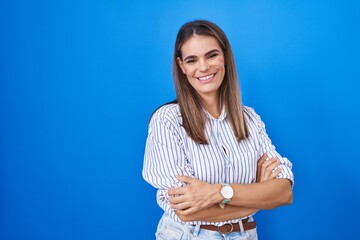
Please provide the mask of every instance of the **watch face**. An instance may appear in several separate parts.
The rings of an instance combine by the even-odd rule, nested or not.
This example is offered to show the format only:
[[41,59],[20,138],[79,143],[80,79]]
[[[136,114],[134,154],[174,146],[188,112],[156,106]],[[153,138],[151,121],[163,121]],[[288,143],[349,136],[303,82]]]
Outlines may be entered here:
[[222,194],[224,198],[230,199],[232,198],[234,193],[233,188],[229,185],[225,185],[221,190],[221,194]]

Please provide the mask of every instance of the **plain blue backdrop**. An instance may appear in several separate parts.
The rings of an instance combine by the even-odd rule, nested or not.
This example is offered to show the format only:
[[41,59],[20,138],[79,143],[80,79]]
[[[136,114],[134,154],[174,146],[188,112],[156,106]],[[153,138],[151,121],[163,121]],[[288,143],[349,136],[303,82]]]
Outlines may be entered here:
[[293,162],[295,177],[294,200],[292,205],[256,214],[260,239],[359,239],[358,224],[360,195],[359,168],[359,131],[360,102],[358,94],[360,75],[360,55],[359,4],[355,1],[342,0],[326,1],[285,1],[277,0],[211,1],[117,1],[113,0],[85,1],[36,1],[2,0],[0,4],[0,228],[0,240],[30,240],[154,239],[155,228],[162,213],[155,200],[155,190],[143,180],[141,174],[148,119],[157,106],[174,98],[174,92],[171,76],[171,58],[176,34],[181,25],[187,21],[201,18],[213,21],[223,28],[232,43],[241,83],[244,103],[254,108],[266,123],[268,133],[280,152]]

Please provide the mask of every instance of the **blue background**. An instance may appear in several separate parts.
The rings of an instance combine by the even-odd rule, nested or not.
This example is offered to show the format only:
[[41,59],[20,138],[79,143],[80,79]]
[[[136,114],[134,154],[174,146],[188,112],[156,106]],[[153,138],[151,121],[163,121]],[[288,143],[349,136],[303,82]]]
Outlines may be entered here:
[[162,213],[155,200],[155,190],[142,179],[141,173],[148,118],[157,106],[174,98],[174,91],[171,78],[171,58],[176,34],[181,25],[187,21],[202,18],[213,21],[223,28],[232,44],[241,81],[244,103],[255,108],[267,125],[268,133],[280,152],[293,161],[296,180],[293,205],[257,213],[260,239],[355,239],[359,237],[357,220],[359,215],[360,185],[358,180],[359,164],[359,105],[360,55],[359,4],[355,1],[342,0],[326,1],[259,1],[255,0],[235,1],[117,1],[113,0],[85,1],[27,1],[1,0],[0,8],[0,239],[8,240],[45,239],[154,239],[155,228]]

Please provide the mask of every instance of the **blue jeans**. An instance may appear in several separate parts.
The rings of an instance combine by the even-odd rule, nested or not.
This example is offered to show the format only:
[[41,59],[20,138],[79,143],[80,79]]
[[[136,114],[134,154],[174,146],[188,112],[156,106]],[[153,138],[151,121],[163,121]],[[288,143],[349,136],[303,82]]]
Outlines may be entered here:
[[[257,240],[257,232],[256,228],[242,232],[234,232],[226,234],[222,234],[216,231],[207,230],[199,228],[195,226],[190,226],[186,224],[174,221],[168,215],[164,214],[160,220],[158,226],[156,234],[156,240]],[[252,216],[249,221],[253,221]]]

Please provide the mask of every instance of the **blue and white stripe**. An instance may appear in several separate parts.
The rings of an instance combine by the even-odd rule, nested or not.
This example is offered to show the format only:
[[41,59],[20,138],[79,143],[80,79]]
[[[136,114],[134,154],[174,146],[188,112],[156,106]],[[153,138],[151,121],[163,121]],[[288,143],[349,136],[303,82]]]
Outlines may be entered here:
[[[229,183],[250,184],[256,181],[257,160],[265,153],[270,157],[277,156],[281,163],[282,171],[277,178],[285,178],[289,179],[293,182],[292,164],[288,159],[281,156],[275,149],[266,132],[264,124],[252,108],[244,107],[245,118],[249,131],[249,138],[238,143],[234,135],[224,109],[219,118],[215,119],[209,114],[207,114],[208,120],[206,123],[205,131],[209,144],[198,144],[188,137],[182,125],[182,120],[178,104],[168,104],[158,109],[153,115],[149,124],[148,136],[146,144],[143,169],[143,176],[145,180],[153,186],[158,189],[157,196],[157,201],[160,207],[171,217],[178,222],[180,220],[169,205],[167,193],[168,189],[183,185],[175,177],[179,175],[184,175],[191,176],[210,183]],[[188,224],[210,224],[221,225],[227,222],[211,222],[195,221]],[[230,222],[238,222],[240,219],[229,221]]]

